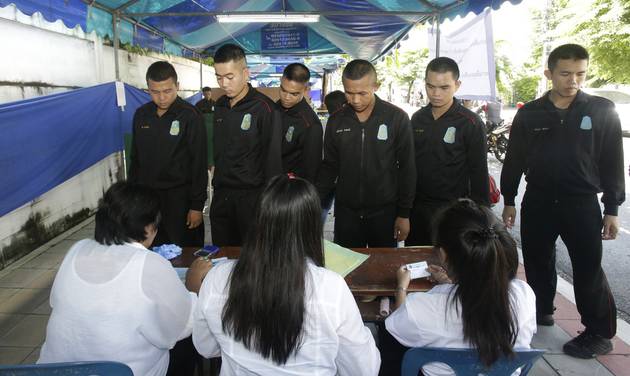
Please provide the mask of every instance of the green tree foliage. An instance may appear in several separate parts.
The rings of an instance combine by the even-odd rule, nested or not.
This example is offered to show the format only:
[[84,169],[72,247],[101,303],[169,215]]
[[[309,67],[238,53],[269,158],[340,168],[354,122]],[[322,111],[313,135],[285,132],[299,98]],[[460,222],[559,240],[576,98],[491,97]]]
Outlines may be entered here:
[[590,72],[592,84],[596,86],[607,83],[617,83],[630,84],[630,0],[595,0],[592,5],[590,17],[575,28],[576,40],[583,41],[591,56]]
[[499,97],[502,99],[503,103],[512,103],[512,90],[511,85],[514,79],[513,67],[509,58],[506,54],[501,52],[502,46],[506,43],[503,40],[495,41],[494,51],[495,49],[495,69],[496,85]]
[[396,70],[395,75],[397,81],[402,85],[406,86],[407,90],[406,103],[410,102],[413,86],[416,80],[424,78],[424,71],[426,67],[428,55],[428,49],[426,48],[420,51],[418,50],[406,51],[400,54],[400,63],[401,69]]
[[399,53],[397,49],[392,52],[392,54],[385,56],[383,60],[374,65],[377,72],[379,86],[386,91],[386,100],[391,102],[392,98],[392,94],[393,84],[395,81],[395,74],[400,68],[400,62],[398,58]]
[[536,75],[524,75],[513,81],[514,103],[521,102],[528,102],[536,98],[538,84],[540,77]]

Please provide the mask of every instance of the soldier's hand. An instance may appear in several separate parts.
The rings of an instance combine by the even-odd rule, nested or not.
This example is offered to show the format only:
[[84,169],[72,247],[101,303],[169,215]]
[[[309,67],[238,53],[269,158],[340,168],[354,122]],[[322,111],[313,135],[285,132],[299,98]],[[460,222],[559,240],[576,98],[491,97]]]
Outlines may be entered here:
[[516,209],[515,206],[511,206],[505,205],[502,214],[502,218],[504,223],[506,227],[511,229],[513,226],[515,222],[516,213]]
[[397,217],[395,221],[394,233],[394,237],[400,242],[406,240],[410,230],[410,223],[408,218]]
[[604,215],[603,219],[602,234],[602,240],[611,240],[615,239],[618,233],[619,227],[618,217],[610,215]]
[[188,229],[193,229],[199,226],[202,222],[202,213],[201,211],[193,210],[189,210],[187,217],[186,225],[188,226]]

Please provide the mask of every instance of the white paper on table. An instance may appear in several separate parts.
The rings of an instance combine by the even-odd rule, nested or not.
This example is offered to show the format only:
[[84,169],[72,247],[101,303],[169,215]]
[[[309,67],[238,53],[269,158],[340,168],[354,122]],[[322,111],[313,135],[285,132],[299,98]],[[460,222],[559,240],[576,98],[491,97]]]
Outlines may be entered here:
[[428,265],[426,261],[422,261],[422,262],[411,263],[406,265],[406,269],[410,271],[410,278],[413,279],[422,278],[427,277],[431,275],[426,269],[428,268]]

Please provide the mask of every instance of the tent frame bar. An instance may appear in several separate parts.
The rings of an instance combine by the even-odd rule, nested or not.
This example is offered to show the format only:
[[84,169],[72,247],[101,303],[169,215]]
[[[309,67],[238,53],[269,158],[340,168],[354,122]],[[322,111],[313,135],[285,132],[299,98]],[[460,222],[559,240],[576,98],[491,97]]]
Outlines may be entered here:
[[115,73],[115,77],[116,81],[120,81],[120,77],[119,54],[119,50],[120,46],[119,45],[118,24],[119,16],[118,12],[112,13],[113,40],[114,57]]
[[258,15],[262,14],[269,15],[307,15],[334,16],[385,16],[429,16],[435,14],[435,11],[276,11],[272,12],[258,11],[239,11],[235,12],[167,12],[153,13],[149,12],[133,13],[122,13],[126,16],[131,17],[171,17],[175,16],[186,17],[191,17],[195,16],[204,17],[214,17],[218,15],[228,15],[239,16]]

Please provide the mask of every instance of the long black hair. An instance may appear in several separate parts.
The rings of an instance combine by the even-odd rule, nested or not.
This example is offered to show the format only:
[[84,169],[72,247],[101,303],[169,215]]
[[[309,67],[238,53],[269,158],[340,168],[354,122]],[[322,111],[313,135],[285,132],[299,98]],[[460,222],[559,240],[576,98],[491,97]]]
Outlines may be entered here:
[[160,219],[160,201],[157,192],[150,188],[142,185],[123,181],[113,184],[99,201],[97,211],[95,215],[95,241],[105,245],[122,244],[126,242],[136,241],[141,242],[146,240],[145,226],[153,224],[157,229]]
[[456,201],[442,213],[436,224],[435,245],[443,249],[447,256],[446,264],[457,288],[451,295],[451,303],[461,310],[464,338],[476,348],[483,364],[490,366],[501,356],[513,356],[513,348],[518,332],[518,326],[511,302],[509,289],[511,281],[516,275],[518,264],[518,256],[515,241],[488,207],[479,206],[469,199]]
[[222,313],[222,326],[224,331],[243,343],[246,348],[256,352],[278,364],[285,364],[290,356],[298,350],[301,344],[305,311],[305,283],[308,257],[317,266],[324,266],[320,200],[314,187],[306,180],[279,175],[271,180],[263,193],[256,212],[254,224],[247,237],[238,260],[230,277],[229,295]]

